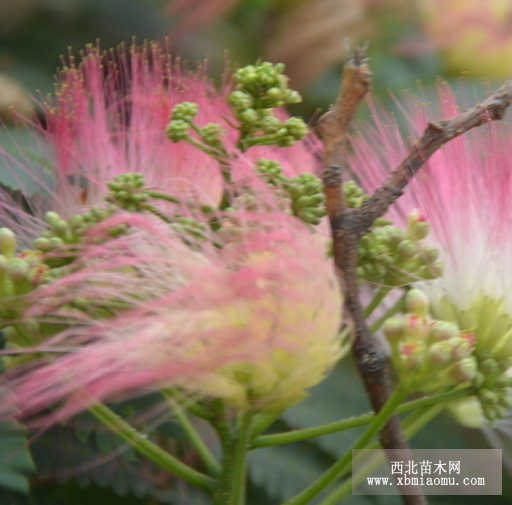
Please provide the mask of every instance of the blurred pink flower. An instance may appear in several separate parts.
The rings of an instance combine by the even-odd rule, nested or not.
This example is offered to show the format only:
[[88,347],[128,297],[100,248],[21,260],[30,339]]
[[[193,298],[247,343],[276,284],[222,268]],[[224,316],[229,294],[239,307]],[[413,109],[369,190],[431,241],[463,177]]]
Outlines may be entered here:
[[[36,221],[48,210],[56,211],[65,219],[104,202],[108,181],[127,172],[142,173],[150,189],[217,207],[225,190],[232,197],[231,210],[214,214],[221,227],[217,230],[195,206],[175,206],[172,210],[198,221],[205,236],[201,241],[184,229],[141,214],[121,213],[88,230],[86,242],[76,246],[74,270],[60,279],[36,289],[28,316],[42,322],[66,322],[66,329],[36,346],[51,357],[13,371],[9,383],[24,414],[30,415],[60,403],[54,419],[67,417],[98,401],[139,394],[163,387],[175,388],[186,396],[222,398],[229,406],[242,409],[279,409],[299,401],[307,388],[319,382],[342,354],[338,333],[342,303],[340,289],[322,237],[283,208],[283,194],[260,178],[253,167],[259,157],[278,159],[287,177],[316,170],[318,142],[314,137],[288,148],[262,147],[243,153],[236,149],[237,130],[228,125],[234,121],[224,98],[231,89],[228,82],[218,93],[206,79],[204,70],[188,75],[159,45],[148,45],[104,53],[89,47],[79,65],[73,62],[61,72],[56,97],[48,102],[46,138],[53,148],[51,166],[56,180],[47,197],[30,199],[36,218],[18,209],[12,198],[0,205],[15,233],[20,232],[19,216],[36,220],[26,224],[28,234],[45,223]],[[173,144],[164,133],[174,104],[190,100],[199,104],[198,123],[220,122],[227,132],[224,141],[229,152],[233,183],[227,187],[217,161],[184,142]],[[121,223],[130,226],[128,234],[97,243],[107,230]],[[12,168],[22,168],[22,162],[12,160]]]
[[[111,227],[123,222],[131,225],[132,233],[85,249],[81,257],[83,268],[34,292],[35,304],[27,315],[42,321],[69,319],[69,328],[42,344],[41,349],[64,354],[48,364],[43,361],[35,370],[23,373],[9,384],[24,415],[33,414],[63,400],[55,418],[67,417],[95,402],[112,398],[119,394],[132,395],[163,387],[174,388],[186,396],[222,398],[229,406],[242,409],[284,408],[300,400],[306,389],[318,383],[342,355],[339,336],[341,297],[335,273],[325,254],[324,245],[304,223],[281,213],[240,211],[225,216],[234,226],[236,234],[216,235],[196,249],[184,244],[191,239],[143,215],[126,213],[106,221],[91,231],[91,237],[100,237]],[[95,309],[125,305],[105,319],[95,314]],[[89,310],[72,309],[78,301]]]

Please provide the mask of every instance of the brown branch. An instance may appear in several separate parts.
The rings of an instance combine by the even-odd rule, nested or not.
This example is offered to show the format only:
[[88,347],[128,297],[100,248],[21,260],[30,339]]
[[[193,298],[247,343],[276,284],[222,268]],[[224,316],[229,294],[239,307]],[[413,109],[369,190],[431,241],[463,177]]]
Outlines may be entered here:
[[396,169],[392,171],[385,183],[379,188],[375,192],[369,200],[351,216],[351,228],[356,230],[361,234],[365,233],[375,219],[385,214],[388,208],[402,193],[407,184],[429,158],[441,147],[446,143],[471,129],[495,120],[501,120],[512,101],[512,79],[504,84],[484,101],[452,118],[437,122],[429,123],[422,136],[415,144],[412,150]]
[[[357,364],[374,410],[380,410],[389,397],[391,390],[390,375],[386,358],[376,347],[366,324],[359,298],[356,270],[358,259],[359,240],[362,234],[353,220],[355,210],[346,208],[344,202],[342,186],[342,175],[348,146],[347,133],[357,109],[369,88],[371,80],[371,73],[364,55],[364,49],[360,49],[345,64],[341,89],[337,102],[330,110],[319,119],[317,130],[324,145],[324,169],[322,174],[327,208],[333,236],[334,261],[342,276],[345,294],[345,308],[353,319],[355,330],[355,338],[353,349]],[[408,446],[404,436],[397,416],[393,416],[380,433],[381,445],[387,450],[390,460],[404,460],[411,459]],[[417,495],[402,495],[403,502],[407,505],[422,505],[427,503],[420,489]]]

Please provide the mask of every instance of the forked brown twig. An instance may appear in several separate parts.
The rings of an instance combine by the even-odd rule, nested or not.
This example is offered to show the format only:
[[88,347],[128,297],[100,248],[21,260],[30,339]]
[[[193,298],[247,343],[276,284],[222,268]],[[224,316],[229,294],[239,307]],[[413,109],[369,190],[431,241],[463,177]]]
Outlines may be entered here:
[[[429,123],[421,138],[416,142],[409,154],[388,178],[360,208],[350,209],[345,206],[342,188],[342,178],[348,146],[348,131],[358,107],[368,90],[371,82],[371,73],[365,54],[365,48],[358,48],[345,64],[340,92],[336,104],[318,120],[317,131],[324,145],[323,180],[327,209],[332,231],[335,264],[340,273],[345,295],[345,310],[353,321],[355,332],[353,351],[374,411],[380,410],[389,397],[392,387],[386,358],[376,346],[366,324],[359,298],[356,270],[358,259],[359,240],[377,218],[383,215],[389,207],[401,194],[406,185],[433,153],[447,142],[461,135],[470,129],[490,121],[502,119],[512,100],[512,80],[508,81],[486,100],[450,119]],[[396,460],[398,450],[404,456],[410,452],[398,419],[395,415],[382,430],[380,436],[382,446],[388,451],[388,455]],[[408,505],[422,505],[428,503],[420,491],[417,495],[403,495],[403,502]]]

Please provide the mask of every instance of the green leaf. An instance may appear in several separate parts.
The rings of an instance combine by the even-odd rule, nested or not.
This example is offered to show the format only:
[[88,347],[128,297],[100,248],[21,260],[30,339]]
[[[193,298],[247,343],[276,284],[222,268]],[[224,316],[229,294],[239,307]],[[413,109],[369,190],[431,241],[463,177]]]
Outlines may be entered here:
[[14,421],[9,421],[0,425],[0,488],[3,488],[21,493],[28,493],[29,489],[29,485],[27,475],[34,471],[34,463],[27,447],[28,442],[25,429],[20,424]]
[[45,138],[34,130],[21,128],[0,129],[0,184],[12,190],[18,190],[27,196],[38,194],[46,195],[52,192],[54,181],[50,169],[52,165],[52,157],[51,148]]

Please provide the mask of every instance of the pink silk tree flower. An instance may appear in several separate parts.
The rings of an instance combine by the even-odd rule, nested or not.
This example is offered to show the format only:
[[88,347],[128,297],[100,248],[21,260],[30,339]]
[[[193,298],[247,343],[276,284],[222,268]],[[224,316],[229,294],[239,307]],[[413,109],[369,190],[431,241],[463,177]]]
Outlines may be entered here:
[[[62,354],[50,362],[44,361],[14,377],[9,385],[23,414],[34,415],[51,405],[60,404],[55,419],[69,416],[98,401],[142,393],[164,387],[173,389],[186,396],[221,398],[227,405],[244,410],[282,409],[299,401],[308,388],[318,383],[343,354],[339,333],[342,299],[335,272],[325,254],[325,246],[304,223],[281,213],[260,213],[240,210],[227,217],[236,229],[236,240],[231,233],[226,240],[221,233],[191,247],[190,240],[165,224],[140,214],[121,214],[100,224],[90,232],[91,241],[81,256],[82,268],[34,292],[35,303],[28,315],[40,321],[70,321],[65,330],[40,345],[41,350]],[[112,240],[96,243],[112,226],[129,224],[132,232]]]
[[[512,235],[510,227],[512,216],[512,154],[509,147],[512,137],[510,125],[506,123],[490,123],[449,142],[433,155],[426,164],[410,182],[404,193],[389,210],[389,216],[399,225],[406,226],[406,215],[414,209],[418,209],[413,218],[428,224],[432,230],[425,240],[438,249],[444,265],[444,272],[438,279],[421,280],[413,284],[428,295],[431,314],[434,318],[454,322],[462,332],[473,333],[476,338],[474,353],[482,373],[503,373],[512,363],[512,271],[509,259],[512,254]],[[383,117],[373,108],[374,125],[353,141],[354,152],[350,162],[351,168],[366,190],[373,191],[400,162],[412,146],[414,141],[404,139],[393,121]],[[419,136],[428,122],[454,116],[460,112],[455,95],[446,84],[438,88],[439,109],[435,110],[423,104],[408,117],[413,136]]]
[[[165,132],[173,107],[185,101],[198,104],[197,124],[219,123],[224,132],[223,140],[230,155],[234,171],[239,165],[238,158],[242,157],[252,164],[259,158],[277,158],[282,164],[284,174],[291,176],[316,170],[318,143],[314,137],[286,148],[256,147],[243,154],[236,147],[238,131],[229,124],[237,124],[226,98],[233,88],[230,78],[226,78],[218,91],[208,79],[205,65],[195,73],[189,72],[158,43],[148,43],[142,46],[122,46],[115,50],[102,52],[97,47],[88,46],[77,63],[74,58],[60,71],[55,95],[42,104],[46,120],[46,126],[33,129],[33,139],[38,151],[45,151],[45,160],[36,168],[37,160],[21,146],[15,156],[0,150],[3,164],[10,169],[10,176],[23,193],[24,203],[30,207],[30,212],[24,212],[18,200],[10,192],[0,188],[0,220],[2,225],[16,230],[26,246],[45,225],[42,218],[47,210],[55,211],[65,219],[96,205],[102,205],[107,190],[106,183],[127,172],[143,174],[148,188],[215,206],[220,203],[225,188],[218,161],[186,142],[171,143]],[[31,194],[33,186],[40,189]]]

